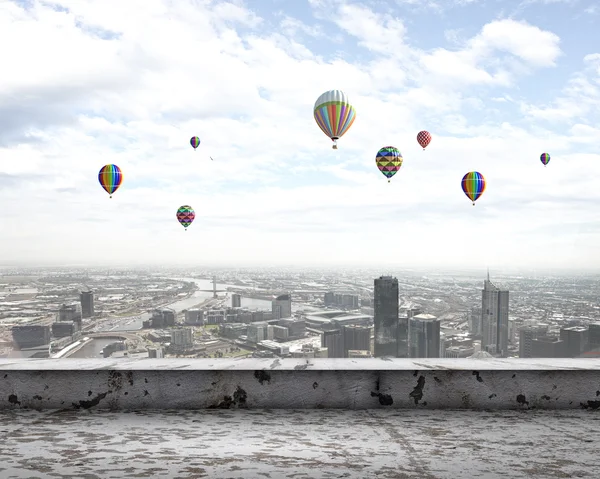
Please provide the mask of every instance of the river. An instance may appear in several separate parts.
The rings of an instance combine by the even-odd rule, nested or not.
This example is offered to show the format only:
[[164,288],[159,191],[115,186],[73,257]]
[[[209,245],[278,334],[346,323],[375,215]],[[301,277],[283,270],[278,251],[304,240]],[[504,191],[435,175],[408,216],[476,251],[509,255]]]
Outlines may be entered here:
[[[186,309],[190,309],[207,299],[212,298],[213,292],[203,290],[212,290],[213,286],[212,281],[189,278],[170,278],[184,282],[195,282],[199,290],[193,293],[191,297],[181,300],[165,306],[174,310],[178,313]],[[136,319],[124,318],[119,326],[106,328],[107,331],[128,331],[141,329],[143,322],[151,317],[150,313],[145,313]],[[242,298],[242,306],[251,309],[257,309],[272,310],[271,302],[264,300],[249,298]],[[232,285],[222,284],[217,283],[217,290],[226,290],[227,287],[237,287]],[[228,297],[228,306],[231,306],[231,296]],[[224,293],[217,293],[222,295]]]
[[[183,300],[180,300],[166,306],[174,310],[178,313],[186,309],[189,309],[207,299],[212,298],[213,294],[211,291],[213,287],[212,281],[189,278],[170,278],[184,282],[195,282],[200,291],[194,292],[192,296]],[[95,358],[102,357],[102,350],[106,345],[118,341],[115,339],[95,339],[73,354],[68,356],[70,358]],[[149,319],[151,315],[147,312],[136,318],[123,318],[118,326],[111,326],[107,324],[98,328],[102,331],[129,331],[141,329],[143,321]],[[272,306],[270,301],[242,297],[242,306],[251,309],[256,309],[271,310]],[[217,290],[226,290],[227,287],[233,287],[240,288],[236,286],[217,283]],[[229,295],[228,301],[228,305],[231,306],[231,295]],[[224,293],[217,293],[221,295]]]

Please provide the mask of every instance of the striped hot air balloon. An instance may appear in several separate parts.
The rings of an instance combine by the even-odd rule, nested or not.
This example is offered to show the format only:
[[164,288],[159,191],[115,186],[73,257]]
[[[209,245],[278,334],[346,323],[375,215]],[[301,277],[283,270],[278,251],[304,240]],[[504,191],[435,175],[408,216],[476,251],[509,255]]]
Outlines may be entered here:
[[542,153],[540,157],[540,159],[543,165],[545,166],[549,163],[550,159],[550,155],[547,153]]
[[194,136],[190,139],[190,143],[194,150],[199,146],[201,142],[199,138],[200,137]]
[[467,197],[473,202],[473,206],[475,205],[475,201],[480,198],[484,191],[485,191],[486,183],[485,179],[482,174],[476,171],[473,171],[468,173],[463,177],[462,182],[462,188]]
[[332,90],[324,93],[316,100],[314,107],[314,117],[319,127],[333,142],[332,149],[337,149],[337,140],[343,136],[349,129],[352,125],[356,117],[356,112],[353,106],[349,102],[347,95],[343,92],[339,90]]
[[112,198],[112,194],[119,188],[122,182],[123,178],[122,172],[120,168],[116,165],[112,164],[108,164],[101,168],[98,177],[99,181],[104,190],[110,195],[109,198]]

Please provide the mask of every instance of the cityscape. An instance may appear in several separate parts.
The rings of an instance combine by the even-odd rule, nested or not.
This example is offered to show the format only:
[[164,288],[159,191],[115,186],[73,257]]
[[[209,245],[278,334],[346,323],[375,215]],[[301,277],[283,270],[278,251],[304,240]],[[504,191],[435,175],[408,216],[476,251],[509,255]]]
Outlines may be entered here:
[[230,269],[91,269],[75,268],[17,269],[5,269],[0,276],[0,357],[15,358],[243,358],[247,357],[336,358],[356,359],[374,357],[403,358],[600,358],[600,301],[596,276],[558,274],[542,276],[538,273],[444,272],[401,270],[393,274],[361,269],[326,270],[293,268]]

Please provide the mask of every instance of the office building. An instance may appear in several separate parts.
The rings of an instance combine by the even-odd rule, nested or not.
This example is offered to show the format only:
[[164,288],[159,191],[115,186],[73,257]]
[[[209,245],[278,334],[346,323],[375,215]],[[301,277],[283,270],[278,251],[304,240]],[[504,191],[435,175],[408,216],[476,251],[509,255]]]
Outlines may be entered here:
[[481,308],[477,307],[473,308],[469,311],[469,331],[472,336],[478,337],[482,335],[482,313]]
[[94,294],[91,290],[89,291],[84,291],[80,293],[81,310],[81,314],[82,318],[90,318],[94,316]]
[[279,295],[275,300],[272,301],[272,314],[274,319],[279,319],[290,318],[292,315],[292,310],[291,306],[292,302],[291,295],[289,294]]
[[532,326],[525,326],[520,329],[519,334],[519,358],[529,358],[536,357],[533,354],[533,340],[538,337],[545,336],[548,331],[547,325],[536,325]]
[[67,322],[80,320],[82,315],[77,304],[71,304],[69,305],[62,305],[58,312],[58,322]]
[[185,311],[185,324],[198,325],[202,326],[204,323],[204,311],[199,309],[190,309]]
[[248,342],[254,343],[258,343],[268,339],[267,335],[268,331],[268,327],[269,325],[265,322],[258,322],[254,323],[248,324],[247,335]]
[[182,328],[180,329],[175,329],[171,331],[171,344],[174,350],[184,350],[193,348],[194,344],[192,328]]
[[559,339],[559,338],[547,336],[538,336],[531,341],[531,358],[561,358],[565,357],[566,349],[564,341]]
[[579,326],[563,328],[560,331],[560,339],[564,341],[565,345],[565,355],[572,358],[581,356],[586,351],[588,347],[589,330],[587,328]]
[[600,322],[598,322],[589,324],[588,337],[588,345],[589,343],[588,349],[591,350],[600,348]]
[[484,282],[484,287],[482,291],[482,350],[497,356],[506,357],[508,352],[508,324],[509,302],[509,291],[501,288],[495,285],[489,280],[489,271],[487,278]]
[[398,353],[398,331],[399,315],[398,280],[390,276],[382,276],[374,280],[374,334],[375,332],[374,353],[374,357],[397,357]]
[[354,294],[343,294],[332,292],[328,292],[324,294],[324,305],[327,307],[337,307],[342,308],[348,310],[354,310],[359,309],[359,296]]
[[348,352],[350,350],[365,350],[370,351],[370,346],[371,328],[369,327],[354,325],[347,325],[341,327],[343,338],[344,357],[349,357]]
[[36,325],[24,325],[20,326],[14,326],[12,329],[13,342],[17,350],[18,349],[34,348],[36,347],[49,344],[51,339],[50,326]]
[[232,293],[232,303],[231,303],[233,308],[240,308],[241,306],[241,302],[242,296],[239,294],[234,293],[233,295]]
[[345,358],[344,342],[343,340],[344,338],[341,329],[332,329],[334,330],[324,331],[321,335],[321,348],[327,348],[329,358]]
[[440,322],[435,316],[427,314],[419,314],[409,319],[409,336],[410,358],[440,358]]
[[56,322],[51,325],[52,333],[53,338],[61,338],[65,337],[72,336],[79,330],[79,323],[75,322]]

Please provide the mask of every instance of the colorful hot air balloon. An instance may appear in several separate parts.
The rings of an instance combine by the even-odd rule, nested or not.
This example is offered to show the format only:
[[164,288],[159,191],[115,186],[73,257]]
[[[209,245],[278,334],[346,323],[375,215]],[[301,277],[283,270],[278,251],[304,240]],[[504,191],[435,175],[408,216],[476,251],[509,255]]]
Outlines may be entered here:
[[545,166],[549,163],[550,159],[550,155],[547,153],[542,153],[540,157],[540,159],[544,166]]
[[343,136],[352,125],[356,117],[356,112],[353,106],[349,103],[347,95],[343,92],[339,90],[332,90],[322,94],[315,103],[314,110],[314,117],[319,127],[333,142],[332,149],[337,149],[337,140]]
[[424,151],[425,149],[431,141],[432,138],[430,133],[427,131],[420,131],[417,136],[417,140],[421,147],[422,147]]
[[104,190],[110,194],[109,198],[112,198],[112,194],[119,188],[122,182],[123,178],[122,171],[118,166],[113,164],[109,164],[102,167],[99,172],[98,178],[100,183]]
[[397,173],[402,165],[403,159],[399,150],[392,146],[387,146],[382,148],[377,152],[376,161],[377,166],[383,175],[388,178],[388,183],[390,182],[392,177]]
[[199,146],[201,142],[199,138],[200,137],[195,136],[190,139],[190,143],[194,150]]
[[176,215],[177,219],[180,223],[185,229],[187,232],[187,227],[191,225],[195,218],[195,213],[191,206],[185,205],[180,207],[177,211]]
[[473,171],[468,173],[463,177],[462,182],[462,188],[467,197],[473,202],[473,207],[475,204],[475,202],[483,193],[485,191],[486,183],[485,179],[482,174],[476,171]]

